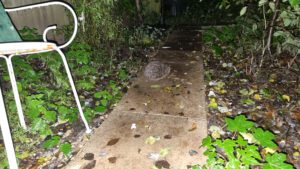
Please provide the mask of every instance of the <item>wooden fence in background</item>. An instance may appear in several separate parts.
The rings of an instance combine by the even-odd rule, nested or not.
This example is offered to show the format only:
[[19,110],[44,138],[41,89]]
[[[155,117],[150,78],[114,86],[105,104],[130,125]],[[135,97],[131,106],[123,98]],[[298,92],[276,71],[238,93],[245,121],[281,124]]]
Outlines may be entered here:
[[[29,10],[17,12],[13,12],[10,14],[11,18],[17,29],[21,29],[25,26],[32,28],[37,28],[40,34],[44,31],[47,26],[56,24],[58,27],[62,27],[61,26],[69,23],[68,14],[65,9],[65,8],[60,6],[54,5],[56,6],[51,6],[47,7],[37,8]],[[37,3],[49,1],[50,0],[1,0],[6,8],[9,8],[21,6]],[[60,42],[62,41],[62,37],[54,37],[53,33],[52,35],[51,35],[50,33],[50,39],[54,39]]]

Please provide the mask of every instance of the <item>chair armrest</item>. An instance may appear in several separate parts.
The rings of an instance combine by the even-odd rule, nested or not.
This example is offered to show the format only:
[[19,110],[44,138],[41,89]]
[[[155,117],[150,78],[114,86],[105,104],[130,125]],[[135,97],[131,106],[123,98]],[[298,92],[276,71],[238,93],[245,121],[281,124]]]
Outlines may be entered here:
[[[71,13],[73,17],[74,21],[74,30],[72,35],[69,41],[68,41],[64,44],[60,46],[57,47],[60,48],[64,48],[71,44],[71,43],[74,39],[77,33],[78,29],[78,23],[77,16],[75,12],[71,6],[66,3],[65,3],[58,1],[50,1],[52,2],[47,2],[30,5],[23,6],[14,8],[8,8],[4,10],[9,13],[12,12],[21,11],[35,8],[42,7],[46,7],[52,5],[59,5],[63,6],[68,9]],[[50,30],[56,29],[56,26],[51,26],[47,28],[46,28],[44,32],[43,33],[43,39],[46,43],[47,41],[47,37],[46,39],[47,33]]]

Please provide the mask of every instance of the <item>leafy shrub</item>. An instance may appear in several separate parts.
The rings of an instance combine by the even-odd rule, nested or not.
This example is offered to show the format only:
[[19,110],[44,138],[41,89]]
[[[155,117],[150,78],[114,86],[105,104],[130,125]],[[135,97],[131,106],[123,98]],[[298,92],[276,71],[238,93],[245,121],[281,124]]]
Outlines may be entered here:
[[207,168],[229,169],[236,168],[250,168],[257,167],[265,169],[293,169],[293,165],[286,163],[286,154],[278,151],[278,146],[275,142],[275,135],[271,132],[255,126],[255,123],[246,119],[245,115],[239,115],[232,119],[230,118],[226,118],[227,129],[226,134],[222,129],[214,130],[211,136],[206,137],[202,142],[202,146],[204,146],[208,149],[203,154],[208,157],[207,162],[203,167],[195,166],[194,169]]

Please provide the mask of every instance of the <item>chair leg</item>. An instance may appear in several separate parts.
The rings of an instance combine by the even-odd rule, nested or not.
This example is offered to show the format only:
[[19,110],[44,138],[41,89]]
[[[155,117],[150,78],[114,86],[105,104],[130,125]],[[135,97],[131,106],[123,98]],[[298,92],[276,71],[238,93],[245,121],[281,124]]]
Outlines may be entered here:
[[14,72],[12,63],[12,59],[13,55],[10,55],[6,60],[8,68],[10,79],[13,91],[14,97],[16,104],[18,114],[21,126],[26,130],[27,128],[25,121],[24,114],[22,108],[22,106],[19,94],[16,80]]
[[2,94],[1,89],[0,90],[0,125],[2,134],[4,141],[5,146],[8,160],[10,168],[11,169],[18,169],[18,166],[17,161],[13,144],[12,138],[8,121],[6,111]]
[[82,120],[86,128],[86,133],[91,133],[91,130],[87,122],[85,117],[84,116],[84,115],[81,105],[77,92],[75,86],[70,70],[65,56],[63,52],[58,48],[56,48],[56,50],[60,55],[62,59],[66,72],[68,76],[69,81],[71,86],[76,103]]

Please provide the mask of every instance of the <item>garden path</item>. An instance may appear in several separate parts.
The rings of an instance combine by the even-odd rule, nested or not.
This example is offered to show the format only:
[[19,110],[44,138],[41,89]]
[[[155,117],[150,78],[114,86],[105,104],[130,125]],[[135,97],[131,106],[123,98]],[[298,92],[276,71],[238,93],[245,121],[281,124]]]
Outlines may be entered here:
[[206,158],[202,156],[203,150],[200,146],[201,141],[207,134],[207,128],[205,96],[205,86],[203,78],[203,64],[201,56],[197,50],[201,49],[200,39],[201,33],[193,30],[185,31],[178,30],[171,33],[166,43],[152,59],[160,61],[171,66],[171,72],[169,76],[159,81],[150,81],[141,73],[126,94],[108,117],[99,128],[96,128],[89,141],[84,145],[82,149],[65,168],[68,169],[89,169],[93,168],[100,169],[151,169],[155,167],[160,168],[185,169],[190,168],[195,164],[203,164]]

